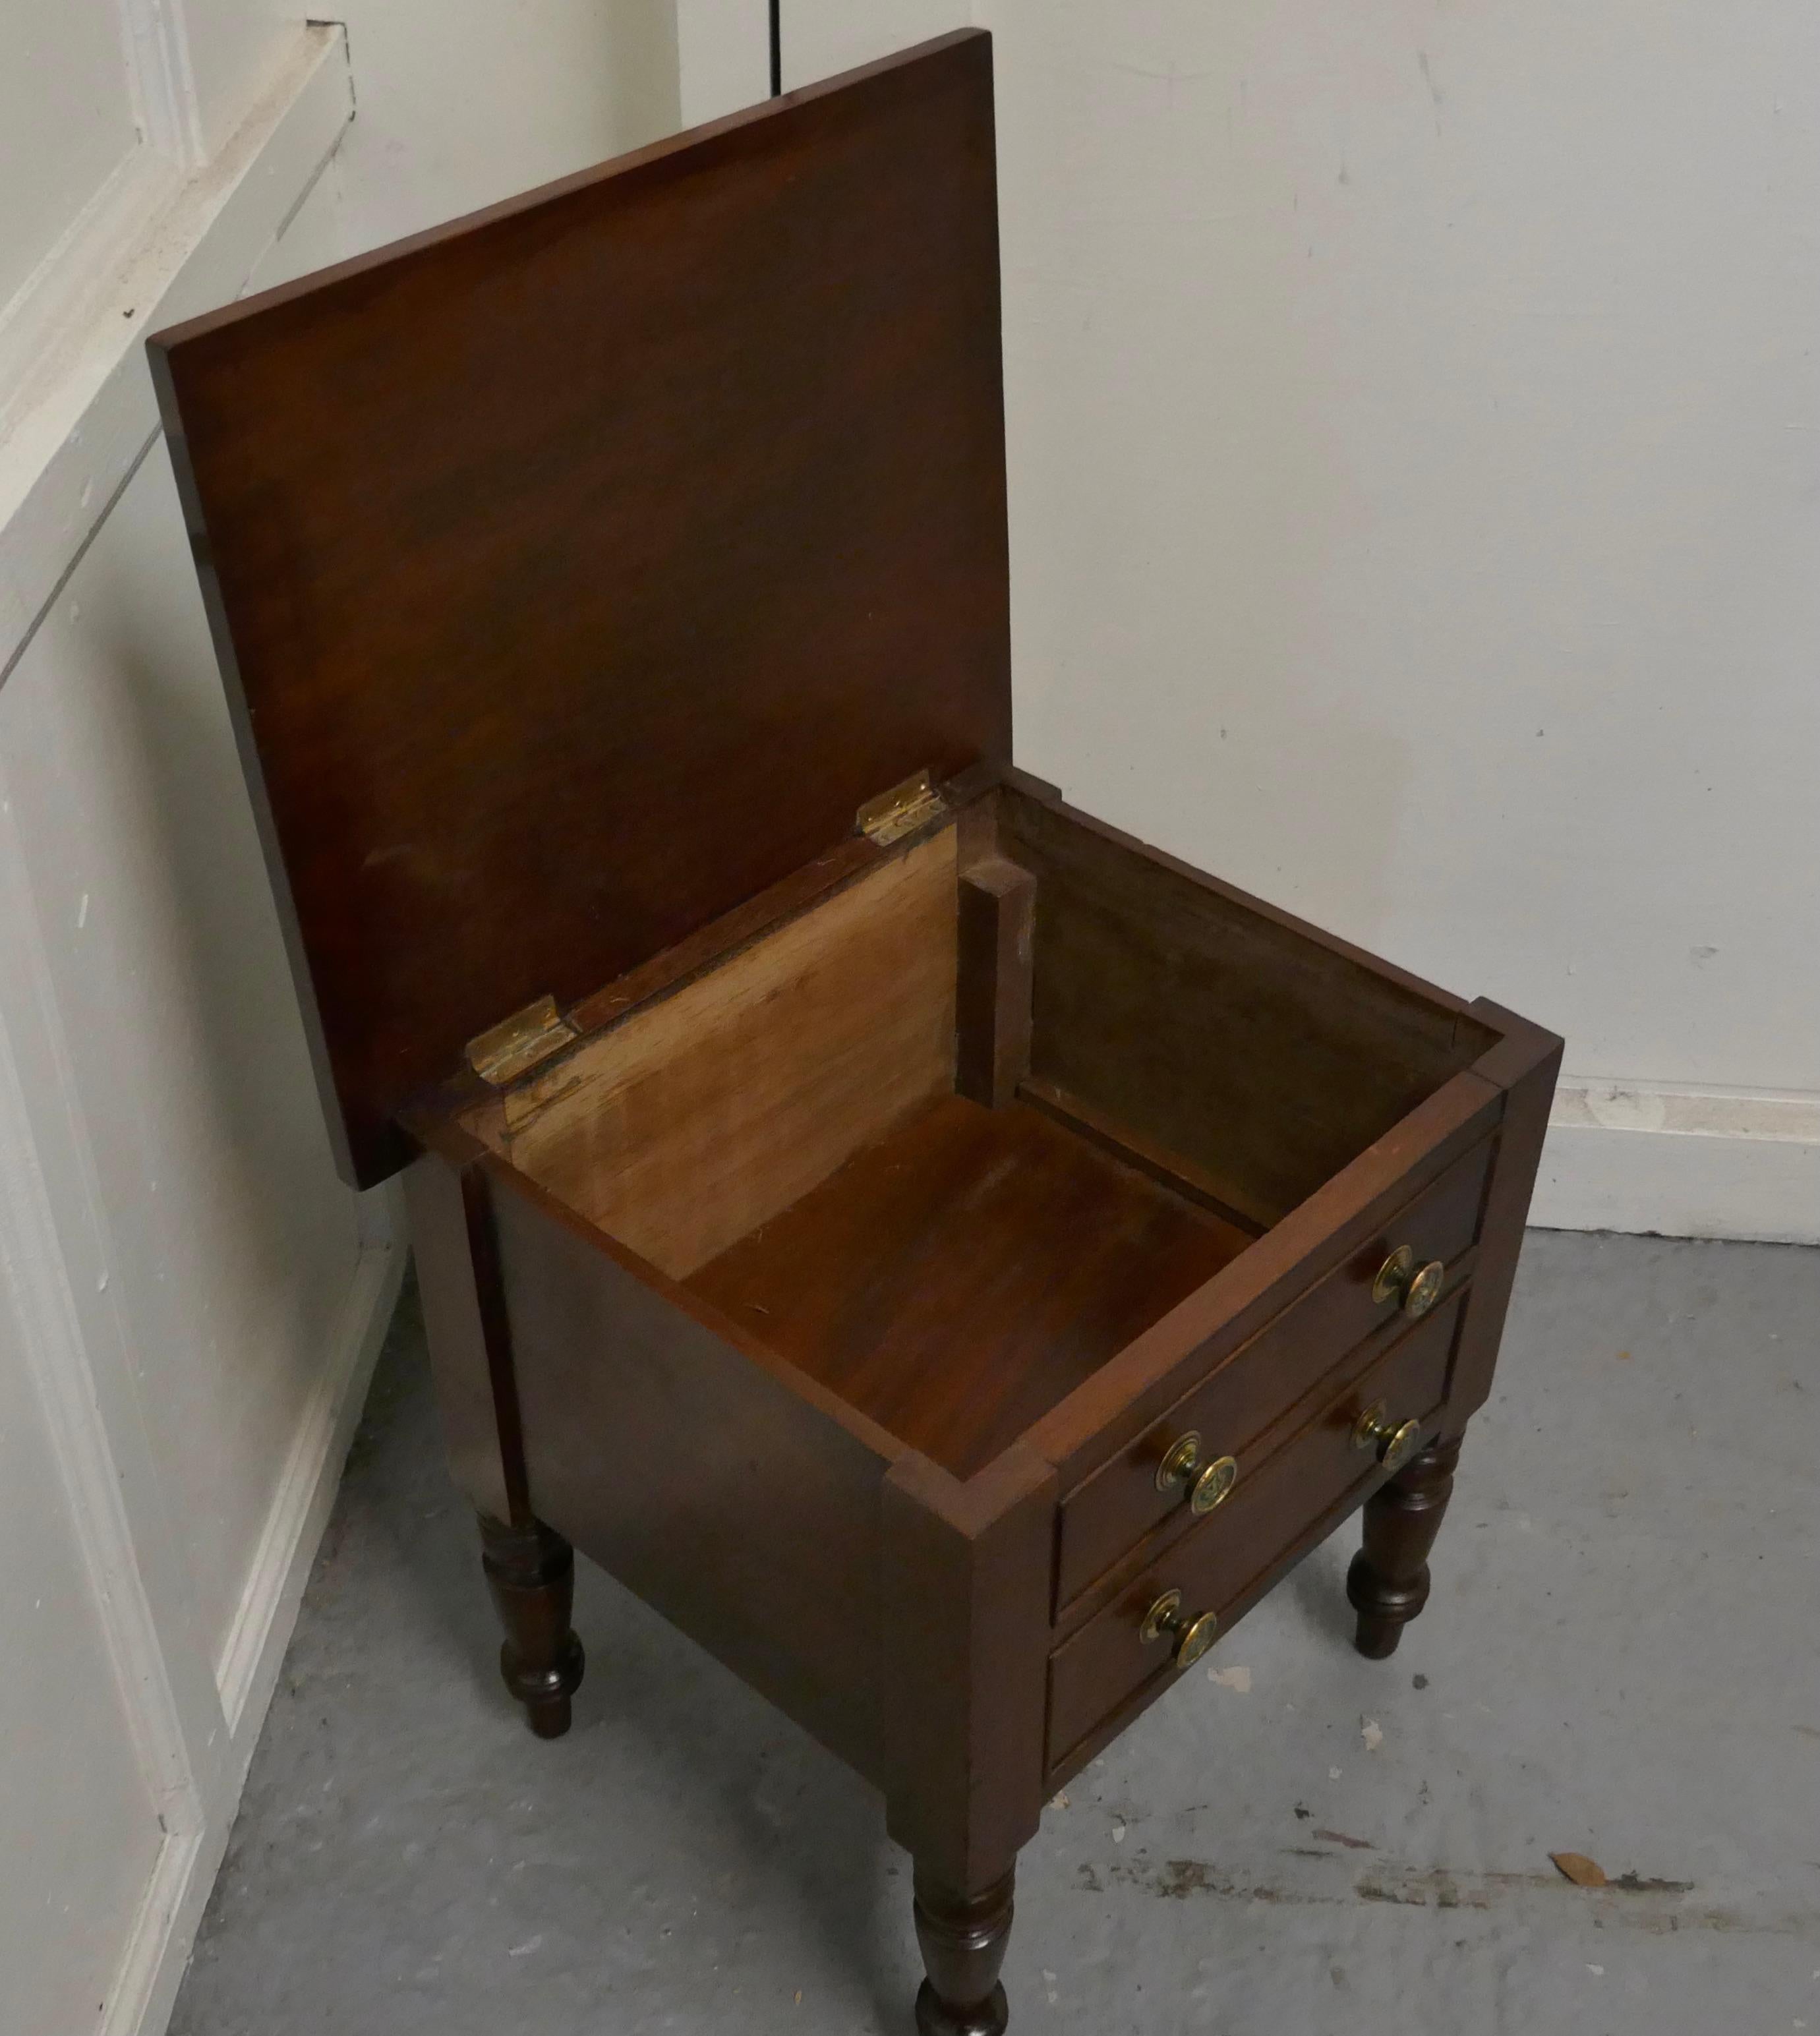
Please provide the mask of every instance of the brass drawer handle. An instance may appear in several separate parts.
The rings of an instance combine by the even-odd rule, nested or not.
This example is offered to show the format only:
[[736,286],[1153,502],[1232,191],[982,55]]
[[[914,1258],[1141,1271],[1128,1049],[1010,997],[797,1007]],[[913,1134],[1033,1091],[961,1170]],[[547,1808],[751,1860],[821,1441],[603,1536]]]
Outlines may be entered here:
[[1417,1265],[1413,1248],[1403,1244],[1391,1253],[1378,1271],[1373,1284],[1372,1298],[1378,1304],[1396,1297],[1403,1315],[1418,1320],[1430,1310],[1439,1298],[1445,1280],[1445,1266],[1438,1260]]
[[1355,1449],[1374,1450],[1379,1462],[1391,1472],[1401,1469],[1414,1455],[1421,1446],[1422,1434],[1421,1422],[1412,1419],[1395,1425],[1389,1420],[1386,1402],[1380,1401],[1366,1408],[1357,1418],[1351,1438]]
[[1180,1486],[1186,1489],[1191,1512],[1199,1515],[1210,1513],[1229,1495],[1238,1475],[1237,1461],[1230,1455],[1223,1455],[1203,1465],[1201,1460],[1201,1438],[1198,1431],[1189,1431],[1174,1441],[1157,1467],[1155,1480],[1157,1491],[1167,1493]]
[[1200,1659],[1213,1645],[1219,1630],[1217,1614],[1209,1611],[1189,1621],[1183,1616],[1181,1592],[1170,1589],[1157,1598],[1147,1612],[1140,1630],[1141,1640],[1147,1645],[1168,1636],[1173,1641],[1172,1663],[1177,1668],[1185,1668]]

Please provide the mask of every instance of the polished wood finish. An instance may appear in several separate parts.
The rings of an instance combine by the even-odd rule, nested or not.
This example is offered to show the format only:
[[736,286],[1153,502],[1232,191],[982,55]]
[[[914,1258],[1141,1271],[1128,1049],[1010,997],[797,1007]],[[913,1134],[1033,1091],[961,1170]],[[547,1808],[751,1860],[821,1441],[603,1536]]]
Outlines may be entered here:
[[919,2036],[1002,2036],[1008,2024],[1007,1999],[999,1978],[1014,1914],[1014,1874],[1010,1872],[975,1896],[964,1896],[925,1873],[919,1862],[914,1880],[913,1912],[917,1936],[928,1976],[917,1997],[916,2013]]
[[529,1076],[475,1120],[476,1129],[523,1171],[670,1276],[682,1279],[776,1217],[909,1113],[953,1091],[956,1046],[957,934],[955,837],[950,828],[905,850],[669,995],[651,1000]]
[[482,1515],[480,1518],[485,1577],[506,1633],[500,1657],[500,1673],[508,1691],[523,1706],[533,1733],[543,1739],[560,1737],[570,1729],[572,1695],[582,1680],[585,1662],[581,1643],[570,1625],[573,1596],[574,1550],[561,1536],[534,1519],[514,1525]]
[[1010,748],[1008,614],[990,40],[965,32],[910,55],[780,100],[156,336],[149,353],[342,1155],[349,1177],[369,1185],[407,1156],[394,1113],[457,1067],[466,1042],[546,992],[571,1003],[810,861],[847,831],[859,805],[925,766],[945,776]]
[[1350,1566],[1346,1582],[1348,1599],[1358,1614],[1355,1644],[1360,1653],[1373,1659],[1386,1658],[1395,1651],[1406,1624],[1421,1613],[1429,1595],[1430,1576],[1427,1562],[1451,1496],[1461,1444],[1458,1435],[1434,1442],[1373,1495],[1364,1509],[1364,1545]]
[[1205,1457],[1236,1455],[1244,1477],[1253,1461],[1259,1438],[1274,1420],[1369,1336],[1398,1319],[1393,1306],[1372,1299],[1372,1280],[1394,1243],[1412,1242],[1422,1258],[1438,1258],[1455,1267],[1476,1241],[1492,1151],[1483,1142],[1460,1158],[1340,1265],[1315,1284],[1161,1414],[1117,1456],[1079,1485],[1064,1502],[1060,1520],[1057,1582],[1058,1601],[1066,1604],[1151,1529],[1182,1507],[1184,1493],[1157,1491],[1156,1469],[1176,1438],[1192,1430],[1203,1435]]
[[1222,1619],[1297,1539],[1310,1518],[1324,1513],[1349,1495],[1359,1499],[1381,1475],[1371,1456],[1354,1447],[1352,1427],[1361,1410],[1380,1397],[1397,1410],[1397,1419],[1418,1417],[1432,1427],[1442,1404],[1461,1306],[1457,1295],[1357,1371],[1323,1381],[1303,1402],[1287,1404],[1225,1502],[1144,1567],[1055,1653],[1051,1666],[1048,1741],[1049,1765],[1058,1767],[1105,1715],[1127,1705],[1137,1691],[1160,1695],[1176,1678],[1166,1646],[1140,1637],[1144,1613],[1165,1589],[1180,1589],[1185,1616],[1214,1611]]
[[1037,878],[1033,1073],[1056,1088],[1106,1110],[1194,1162],[1232,1208],[1267,1228],[1491,1044],[1495,1035],[1455,1002],[1404,982],[1329,943],[1311,941],[1293,922],[1075,813],[1014,794],[1000,822],[1008,850]]
[[483,1156],[474,1142],[444,1133],[444,1152],[424,1155],[405,1174],[406,1208],[446,1453],[454,1479],[480,1514],[520,1525],[530,1518],[527,1483],[511,1364],[509,1333],[501,1307],[485,1175],[477,1163]]
[[1055,1495],[1054,1469],[1033,1451],[1018,1446],[964,1485],[914,1453],[893,1465],[881,1493],[882,1632],[879,1687],[887,1830],[927,1874],[949,1887],[979,1890],[1009,1872],[1021,1847],[1037,1830],[1044,1797],[1043,1728],[1049,1634],[1047,1603]]
[[693,1276],[691,1289],[912,1447],[962,1479],[980,1469],[1177,1301],[1200,1286],[1250,1241],[1134,1169],[1123,1166],[1021,1104],[994,1110],[950,1093],[924,1110],[893,1135],[863,1150],[794,1207]]
[[1473,1305],[1465,1329],[1448,1414],[1448,1431],[1456,1435],[1488,1397],[1514,1280],[1532,1188],[1538,1168],[1564,1049],[1561,1039],[1485,999],[1473,1007],[1484,1022],[1497,1027],[1502,1036],[1478,1065],[1484,1076],[1499,1084],[1505,1098],[1483,1223],[1486,1243]]
[[[1011,764],[988,42],[963,33],[164,336],[153,362],[345,1168],[365,1182],[414,1154],[406,1185],[438,1393],[455,1477],[478,1509],[508,1686],[542,1733],[565,1729],[582,1657],[569,1623],[573,1549],[592,1558],[879,1788],[889,1832],[914,1857],[923,2036],[999,2032],[1014,1864],[1046,1799],[1176,1680],[1167,1642],[1142,1638],[1162,1594],[1231,1625],[1361,1502],[1366,1543],[1349,1582],[1367,1652],[1385,1652],[1417,1608],[1463,1423],[1489,1392],[1561,1043],[1493,1005],[1469,1005],[1083,814]],[[544,1063],[493,1081],[465,1061],[468,1041],[547,993],[574,1037]],[[1189,1429],[1240,1468],[1225,1502],[1203,1517],[1156,1481],[1164,1453]],[[1440,1304],[1416,1324],[1370,1295],[1376,1269],[1402,1243],[1447,1267]],[[859,830],[859,809],[927,767],[939,795],[897,841]],[[1429,1444],[1390,1479],[1354,1427],[1378,1399]]]
[[1068,1491],[1124,1447],[1233,1352],[1335,1269],[1353,1263],[1361,1272],[1392,1218],[1455,1162],[1495,1131],[1501,1118],[1503,1093],[1471,1069],[1451,1079],[1208,1282],[1107,1364],[1039,1424],[1031,1438],[1056,1465]]
[[1002,857],[991,855],[972,862],[961,873],[958,915],[957,1060],[954,1086],[960,1095],[989,1107],[999,1109],[1011,1103],[1030,1069],[1035,880],[1029,871]]
[[878,1774],[878,1698],[873,1680],[882,1631],[878,1590],[880,1484],[902,1449],[891,1437],[794,1371],[501,1162],[489,1162],[534,1507],[543,1518],[863,1774]]

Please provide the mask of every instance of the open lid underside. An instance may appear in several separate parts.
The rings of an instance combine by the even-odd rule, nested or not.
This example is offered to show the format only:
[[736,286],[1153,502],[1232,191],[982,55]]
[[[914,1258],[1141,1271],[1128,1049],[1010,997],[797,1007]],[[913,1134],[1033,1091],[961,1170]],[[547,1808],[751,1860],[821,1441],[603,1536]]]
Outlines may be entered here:
[[777,880],[850,831],[859,806],[925,765],[942,777],[1010,746],[998,266],[989,40],[971,32],[744,114],[159,336],[149,348],[160,402],[345,1173],[364,1186],[408,1156],[394,1113],[459,1067],[466,1043],[546,992],[568,1005]]

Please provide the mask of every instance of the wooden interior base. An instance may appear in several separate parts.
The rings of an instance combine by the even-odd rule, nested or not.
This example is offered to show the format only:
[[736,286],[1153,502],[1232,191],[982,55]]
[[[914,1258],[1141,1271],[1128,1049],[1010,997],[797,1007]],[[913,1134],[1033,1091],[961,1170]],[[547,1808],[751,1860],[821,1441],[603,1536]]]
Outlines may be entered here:
[[911,1446],[961,1477],[970,1476],[1092,1374],[1097,1367],[1242,1250],[1252,1239],[1021,1103],[995,1110],[950,1095],[913,1115],[891,1135],[861,1151],[789,1209],[702,1267],[686,1284],[754,1334]]

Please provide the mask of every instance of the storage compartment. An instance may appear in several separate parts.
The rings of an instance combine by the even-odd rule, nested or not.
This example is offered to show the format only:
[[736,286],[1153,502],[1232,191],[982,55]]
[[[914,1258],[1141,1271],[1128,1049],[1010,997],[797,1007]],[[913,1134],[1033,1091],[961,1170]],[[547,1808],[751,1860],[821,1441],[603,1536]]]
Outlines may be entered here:
[[899,1440],[963,1479],[980,1470],[1484,1047],[1490,1031],[1036,796],[995,786],[972,797],[806,910],[730,927],[728,944],[639,1002],[469,1115],[470,1127],[531,1180]]

